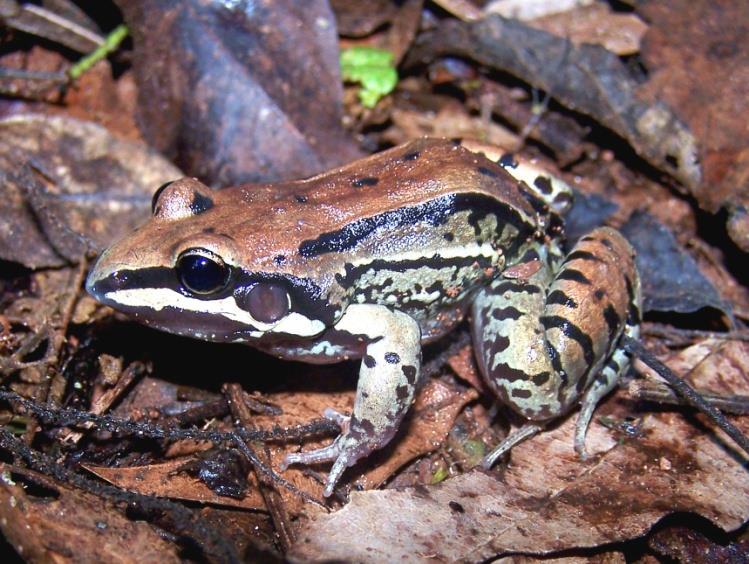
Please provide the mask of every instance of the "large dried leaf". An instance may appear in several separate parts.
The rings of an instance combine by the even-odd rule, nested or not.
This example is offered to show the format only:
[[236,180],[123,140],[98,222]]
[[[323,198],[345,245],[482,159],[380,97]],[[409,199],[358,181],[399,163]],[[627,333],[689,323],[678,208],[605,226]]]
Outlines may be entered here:
[[[543,554],[634,539],[648,531],[660,518],[673,512],[696,512],[728,531],[739,527],[749,516],[749,472],[744,468],[749,460],[722,435],[697,431],[691,418],[673,412],[645,416],[639,436],[618,442],[596,422],[589,431],[588,448],[599,455],[586,463],[579,462],[572,448],[573,418],[512,450],[508,467],[489,474],[474,471],[436,486],[354,493],[349,504],[337,513],[317,516],[308,524],[291,554],[303,560],[388,561],[416,562],[428,557],[437,561],[482,561],[507,553]],[[749,392],[749,377],[739,374],[741,385],[734,393]],[[749,431],[749,422],[736,419],[736,424]]]
[[637,252],[637,265],[641,276],[643,292],[643,305],[645,311],[672,311],[682,313],[691,313],[707,307],[716,309],[730,316],[732,306],[722,300],[709,280],[701,273],[695,260],[680,247],[673,234],[653,217],[645,213],[637,213],[622,228],[622,232],[632,244]]
[[639,51],[641,39],[647,29],[647,25],[635,15],[630,13],[616,13],[607,3],[596,3],[586,6],[579,6],[572,10],[543,16],[528,22],[531,26],[571,40],[574,44],[579,45],[585,43],[602,45],[609,51],[621,56],[634,54]]
[[118,2],[133,36],[135,50],[133,65],[139,89],[139,122],[146,138],[191,174],[214,186],[303,177],[353,159],[357,154],[342,126],[342,89],[338,66],[338,54],[335,21],[327,3],[321,0],[236,3],[215,1],[138,0]]
[[380,27],[391,22],[398,11],[398,4],[393,0],[371,0],[367,2],[352,2],[348,0],[329,0],[336,17],[338,31],[342,36],[361,37],[370,34]]
[[[638,9],[651,25],[644,39],[642,56],[650,72],[649,81],[641,87],[641,92],[650,98],[663,100],[675,109],[680,120],[687,124],[697,140],[699,148],[698,156],[703,170],[703,182],[687,186],[703,208],[713,213],[725,205],[733,212],[745,214],[749,204],[749,130],[745,117],[749,111],[749,44],[746,40],[749,29],[749,2],[717,2],[710,0],[679,0],[667,3],[647,1],[639,4]],[[735,241],[749,251],[749,225],[741,233],[731,234]]]
[[264,509],[265,505],[258,489],[257,480],[253,474],[250,478],[250,483],[246,495],[240,499],[216,494],[198,479],[189,475],[184,469],[186,464],[196,459],[192,457],[186,457],[158,464],[117,468],[111,468],[84,464],[85,468],[101,478],[121,488],[147,495],[152,495],[212,504],[247,509]]
[[148,217],[152,192],[162,183],[182,176],[181,172],[145,145],[116,139],[98,125],[69,118],[38,115],[21,115],[0,120],[0,177],[4,196],[0,202],[0,258],[21,263],[32,268],[56,266],[77,260],[90,247],[100,249],[130,231]]

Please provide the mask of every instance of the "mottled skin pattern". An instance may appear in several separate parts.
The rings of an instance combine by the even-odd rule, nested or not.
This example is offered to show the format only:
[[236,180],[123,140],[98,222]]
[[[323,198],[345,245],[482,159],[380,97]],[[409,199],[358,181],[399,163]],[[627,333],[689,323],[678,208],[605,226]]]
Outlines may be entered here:
[[[617,344],[623,331],[635,336],[639,319],[639,283],[629,246],[615,230],[599,229],[583,239],[565,261],[558,247],[563,228],[559,214],[568,208],[572,197],[566,185],[535,168],[476,144],[469,150],[451,141],[422,139],[303,181],[235,187],[213,192],[194,179],[182,179],[160,189],[155,196],[153,220],[103,253],[86,285],[98,299],[163,330],[208,340],[247,343],[283,358],[323,363],[362,358],[354,409],[350,418],[329,412],[342,426],[342,433],[329,447],[287,456],[286,464],[334,461],[324,493],[328,496],[345,469],[391,440],[411,404],[419,375],[421,344],[446,334],[471,310],[474,341],[481,370],[500,399],[530,421],[486,458],[487,466],[516,442],[582,402],[575,447],[582,453],[586,427],[597,401],[610,390],[629,361]],[[183,258],[197,254],[221,274],[218,284],[198,291],[186,282]]]

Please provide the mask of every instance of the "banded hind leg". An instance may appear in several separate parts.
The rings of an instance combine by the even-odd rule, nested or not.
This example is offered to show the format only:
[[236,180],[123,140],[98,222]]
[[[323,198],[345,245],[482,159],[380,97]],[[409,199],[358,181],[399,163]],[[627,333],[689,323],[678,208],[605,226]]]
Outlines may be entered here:
[[550,421],[562,415],[582,401],[582,407],[576,430],[575,447],[583,455],[585,434],[596,405],[615,385],[628,363],[628,359],[618,343],[623,332],[636,337],[639,320],[639,282],[631,247],[616,230],[600,227],[581,239],[559,267],[551,254],[541,253],[539,270],[525,281],[499,279],[477,295],[472,306],[473,341],[480,370],[501,401],[529,421],[508,437],[484,459],[484,465],[488,467],[513,446],[538,432]]

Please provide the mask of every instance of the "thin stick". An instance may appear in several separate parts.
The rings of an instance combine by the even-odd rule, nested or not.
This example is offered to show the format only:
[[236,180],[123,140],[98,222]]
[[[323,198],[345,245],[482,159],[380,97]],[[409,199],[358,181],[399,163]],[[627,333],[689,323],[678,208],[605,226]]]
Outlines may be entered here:
[[741,447],[749,455],[749,439],[736,427],[717,409],[711,405],[693,388],[684,380],[678,376],[662,363],[637,340],[627,336],[623,336],[621,341],[626,351],[638,357],[661,376],[672,388],[675,392],[689,404],[696,408],[708,417]]

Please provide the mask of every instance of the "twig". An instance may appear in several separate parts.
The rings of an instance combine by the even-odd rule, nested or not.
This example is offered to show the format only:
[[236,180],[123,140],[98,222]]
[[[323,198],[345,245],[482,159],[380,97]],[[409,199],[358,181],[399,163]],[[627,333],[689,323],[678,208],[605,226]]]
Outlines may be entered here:
[[724,340],[749,341],[749,331],[745,330],[736,330],[725,332],[706,331],[702,330],[686,329],[650,324],[646,324],[643,328],[645,334],[672,339],[675,336],[686,338],[707,338]]
[[749,455],[749,439],[736,427],[717,409],[702,398],[699,393],[684,380],[672,372],[667,366],[662,363],[637,340],[627,336],[622,336],[622,344],[626,351],[638,357],[663,378],[681,398],[704,414],[735,441],[745,452]]
[[260,472],[269,479],[281,485],[308,501],[321,505],[319,501],[300,490],[277,474],[249,451],[243,441],[258,441],[262,442],[281,439],[295,440],[321,433],[330,434],[339,432],[339,428],[333,423],[323,420],[314,422],[308,425],[285,429],[275,429],[270,431],[243,429],[237,429],[231,432],[203,431],[195,429],[171,429],[149,423],[136,422],[107,415],[97,415],[69,408],[50,408],[22,397],[14,392],[0,389],[0,399],[19,405],[44,423],[67,427],[76,426],[80,427],[92,422],[97,430],[132,435],[142,438],[177,441],[186,439],[210,441],[216,443],[227,442],[236,444]]
[[[287,553],[293,543],[294,538],[289,519],[283,500],[276,488],[276,484],[273,480],[269,480],[263,475],[262,470],[253,463],[255,459],[260,460],[265,466],[270,467],[271,463],[269,454],[262,443],[256,443],[259,448],[257,452],[242,440],[238,438],[238,442],[245,448],[240,447],[243,453],[249,452],[254,456],[246,456],[252,465],[258,479],[258,487],[273,521],[283,552]],[[245,402],[245,395],[241,385],[234,383],[224,385],[223,390],[227,396],[234,421],[244,428],[254,428],[252,417],[249,407]]]
[[[685,405],[688,403],[675,394],[671,388],[656,382],[633,380],[629,386],[628,390],[630,394],[638,399],[662,404]],[[738,415],[749,415],[749,396],[741,395],[721,395],[699,390],[699,394],[709,404],[723,412]]]
[[78,79],[82,74],[93,66],[97,62],[103,59],[116,50],[124,39],[128,36],[128,28],[123,24],[115,28],[104,40],[104,44],[97,48],[91,53],[80,60],[69,69],[68,74],[72,80]]

